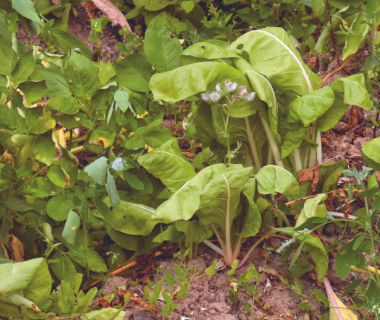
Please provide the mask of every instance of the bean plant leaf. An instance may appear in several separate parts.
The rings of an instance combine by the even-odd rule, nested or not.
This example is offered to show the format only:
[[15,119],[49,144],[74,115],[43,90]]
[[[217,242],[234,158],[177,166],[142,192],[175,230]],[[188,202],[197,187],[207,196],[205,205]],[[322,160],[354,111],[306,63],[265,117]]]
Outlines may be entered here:
[[27,80],[29,77],[33,72],[36,66],[36,62],[34,56],[33,50],[31,50],[22,55],[22,56],[17,63],[11,75],[11,79],[15,86]]
[[46,206],[46,211],[49,217],[56,221],[63,221],[67,219],[70,211],[72,209],[75,207],[73,202],[72,200],[64,199],[64,195],[60,194],[56,196],[51,198],[48,202]]
[[152,66],[160,72],[168,71],[177,67],[180,62],[179,58],[182,51],[181,45],[178,39],[170,37],[175,30],[171,22],[168,18],[167,14],[164,12],[155,17],[150,23],[146,31],[145,36],[144,49],[147,59]]
[[170,140],[161,146],[161,147],[154,150],[149,153],[139,157],[138,162],[149,172],[162,181],[167,188],[174,192],[179,190],[190,179],[195,176],[195,171],[193,166],[182,153],[178,145],[175,141]]
[[299,192],[299,187],[296,178],[288,171],[280,167],[272,165],[267,165],[260,170],[255,176],[258,186],[258,190],[260,194],[270,194],[275,195],[278,193],[280,193],[294,198],[298,196]]
[[12,0],[12,7],[19,13],[23,16],[33,21],[37,22],[41,21],[37,13],[32,0]]
[[118,58],[115,64],[115,69],[117,78],[120,85],[132,90],[140,92],[146,92],[150,91],[149,85],[149,81],[153,74],[153,71],[147,60],[143,55],[137,54],[128,55],[126,58]]

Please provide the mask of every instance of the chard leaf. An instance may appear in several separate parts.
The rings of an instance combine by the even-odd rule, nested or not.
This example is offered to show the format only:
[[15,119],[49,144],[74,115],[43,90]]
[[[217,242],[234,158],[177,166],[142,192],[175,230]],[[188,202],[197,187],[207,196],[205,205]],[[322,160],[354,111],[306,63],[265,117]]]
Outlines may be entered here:
[[372,168],[377,171],[380,170],[380,137],[372,140],[367,143],[362,149],[362,155],[368,166]]
[[109,197],[104,199],[105,206],[97,206],[98,212],[101,217],[114,229],[123,233],[131,235],[140,235],[147,236],[151,233],[157,222],[152,221],[151,218],[155,211],[153,208],[140,204],[130,202],[123,200],[120,201],[119,210],[117,211],[111,209],[111,202]]
[[272,165],[267,165],[260,170],[255,176],[258,184],[258,192],[261,194],[270,194],[275,195],[278,193],[280,193],[294,198],[298,196],[299,192],[299,187],[296,178],[288,171],[280,167]]
[[367,15],[363,12],[359,12],[354,20],[351,25],[348,33],[346,37],[345,46],[342,53],[342,60],[344,60],[353,54],[357,52],[364,41],[368,36],[370,28],[367,22]]
[[244,77],[242,73],[236,69],[228,65],[217,62],[202,62],[194,64],[186,65],[167,72],[155,74],[150,81],[150,87],[156,99],[161,99],[167,101],[178,101],[183,100],[193,95],[210,90],[214,90],[216,84],[223,82],[227,80],[232,81],[236,81]]
[[292,43],[285,30],[281,28],[276,28],[271,27],[249,32],[241,36],[230,45],[229,50],[240,55],[247,54],[250,62],[254,70],[266,76],[275,88],[283,90],[290,90],[302,95],[312,91],[316,88],[321,81],[318,76],[311,72],[308,67],[304,64],[300,55]]
[[189,220],[199,208],[200,204],[200,194],[203,189],[211,178],[217,173],[225,172],[227,170],[224,164],[219,163],[205,168],[195,175],[195,177],[188,181],[167,200],[158,207],[155,214],[152,217],[153,220],[161,222],[168,223],[179,220]]
[[313,198],[306,200],[303,206],[302,210],[295,226],[295,228],[299,227],[301,225],[305,222],[310,218],[315,217],[322,217],[322,218],[326,217],[327,211],[326,207],[323,203],[323,205],[318,205],[319,203],[327,198],[327,194],[320,194]]
[[334,101],[334,92],[330,87],[326,86],[322,88],[306,94],[294,100],[291,104],[289,109],[288,118],[288,122],[293,123],[302,122],[305,127],[309,125],[314,122],[328,110],[332,105]]
[[44,258],[36,258],[24,262],[0,264],[0,278],[2,279],[0,283],[0,289],[1,295],[6,297],[16,293],[21,294],[26,298],[38,305],[45,301],[50,296],[52,279],[49,272],[48,266]]
[[[226,227],[226,223],[232,223],[237,214],[238,205],[240,201],[240,195],[245,184],[253,171],[253,168],[244,168],[236,164],[235,166],[228,168],[226,172],[215,174],[213,178],[206,184],[200,195],[200,207],[196,214],[202,223],[206,225],[213,223],[220,227],[224,234]],[[229,217],[229,221],[226,222],[227,217]]]
[[149,153],[139,157],[138,161],[145,169],[163,182],[165,186],[174,192],[178,190],[196,174],[193,166],[182,153],[176,141],[170,140],[162,145],[161,147],[154,150]]
[[247,193],[243,193],[242,197],[243,199],[243,207],[246,211],[244,218],[243,225],[242,229],[238,235],[244,237],[248,237],[256,235],[260,228],[262,219],[261,216],[259,209],[255,203],[252,199]]
[[363,74],[357,74],[344,78],[340,78],[333,82],[331,88],[334,92],[335,100],[331,107],[317,120],[316,125],[317,130],[325,132],[331,129],[342,117],[346,111],[349,104],[356,105],[366,109],[372,109],[373,104],[370,98],[370,95],[366,88],[364,76]]

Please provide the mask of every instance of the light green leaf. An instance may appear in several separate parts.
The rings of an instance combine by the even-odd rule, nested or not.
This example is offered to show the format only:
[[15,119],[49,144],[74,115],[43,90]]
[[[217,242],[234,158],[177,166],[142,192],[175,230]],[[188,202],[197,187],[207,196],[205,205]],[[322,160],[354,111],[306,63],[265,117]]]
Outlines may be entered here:
[[185,11],[186,13],[190,13],[194,8],[195,3],[192,1],[183,1],[181,2],[181,6]]
[[10,75],[16,65],[17,61],[17,54],[12,48],[12,47],[7,45],[3,38],[0,37],[0,74],[5,75]]
[[84,147],[93,151],[97,153],[100,153],[106,150],[103,149],[110,147],[113,143],[115,138],[115,134],[111,132],[107,126],[103,125],[101,125],[91,132],[90,138],[85,142]]
[[109,198],[105,198],[104,203],[106,204],[106,208],[102,207],[101,210],[98,207],[98,212],[101,217],[114,229],[121,232],[131,235],[142,235],[146,236],[150,234],[157,223],[151,220],[152,215],[156,212],[154,209],[140,204],[129,202],[122,200],[120,201],[119,210],[116,212],[112,207],[111,211],[112,204]]
[[90,311],[92,312],[87,312],[80,316],[80,319],[85,320],[89,320],[93,319],[96,320],[123,320],[126,312],[117,308],[103,308],[105,309]]
[[179,58],[182,51],[182,48],[178,38],[172,38],[171,34],[176,31],[164,11],[155,17],[149,24],[145,34],[144,50],[148,61],[152,66],[160,72],[168,71],[177,67],[180,62]]
[[64,173],[59,165],[54,165],[50,167],[48,171],[47,176],[51,182],[52,182],[59,187],[61,187],[62,188],[66,186],[66,177]]
[[83,245],[75,245],[77,246],[72,246],[68,252],[69,257],[82,266],[86,268],[88,262],[88,268],[92,271],[98,273],[102,273],[107,272],[107,266],[104,261],[96,251],[92,247],[88,247],[87,250],[83,250]]
[[216,62],[199,62],[201,63],[192,64],[177,68],[174,70],[167,72],[155,74],[151,79],[150,84],[151,89],[155,97],[167,101],[178,101],[183,100],[193,95],[210,90],[214,90],[216,85],[227,80],[233,81],[243,77],[242,73],[236,69],[228,65]]
[[365,0],[330,0],[330,4],[340,9],[350,6],[350,5],[356,8],[365,2]]
[[299,187],[296,179],[291,173],[284,169],[280,167],[272,165],[267,165],[260,170],[255,176],[258,184],[258,188],[259,194],[270,194],[275,195],[278,193],[280,193],[294,198],[298,196],[299,192]]
[[214,174],[219,173],[226,172],[227,170],[224,164],[219,163],[205,168],[202,170],[193,178],[187,182],[166,201],[157,208],[156,213],[152,216],[152,220],[167,223],[179,220],[189,220],[199,208],[200,204],[200,193]]
[[135,113],[133,109],[129,100],[129,96],[128,92],[120,90],[119,90],[115,92],[114,97],[116,103],[121,110],[122,112],[126,112],[129,108],[135,115]]
[[195,171],[193,166],[182,153],[178,145],[175,141],[171,140],[161,146],[161,147],[154,150],[149,153],[139,157],[138,160],[139,164],[143,166],[146,170],[162,181],[170,190],[174,192],[178,190],[190,179],[195,176]]
[[112,175],[108,169],[107,178],[107,182],[105,183],[105,187],[108,195],[109,195],[111,203],[115,211],[118,211],[118,207],[120,203],[120,198],[119,194],[117,190],[115,181]]
[[325,132],[331,129],[342,117],[350,104],[359,106],[366,109],[372,109],[373,104],[370,98],[370,95],[366,88],[364,76],[363,74],[357,74],[344,78],[340,78],[334,81],[330,88],[334,91],[335,99],[333,104],[317,121],[316,126],[317,130]]
[[149,81],[153,74],[153,71],[147,60],[143,55],[139,54],[132,54],[125,58],[118,58],[115,64],[116,75],[120,86],[123,86],[131,90],[142,92],[150,92]]
[[77,232],[80,226],[80,216],[75,212],[71,210],[70,210],[63,230],[62,235],[66,240],[68,243],[74,245]]
[[251,64],[255,71],[266,76],[273,86],[278,89],[285,90],[291,90],[302,95],[312,91],[319,84],[320,80],[318,76],[312,73],[303,61],[299,53],[294,47],[285,30],[281,28],[276,28],[271,27],[249,32],[241,36],[229,46],[229,50],[235,53],[240,54],[247,53]]
[[40,19],[37,13],[32,0],[12,0],[12,7],[19,13],[23,16],[31,20],[36,22],[40,22]]
[[63,221],[67,219],[70,211],[71,209],[75,208],[75,206],[72,200],[65,200],[62,194],[59,194],[49,200],[46,206],[46,211],[49,217],[56,221]]
[[71,54],[68,60],[68,66],[65,73],[69,81],[72,92],[83,100],[87,97],[91,96],[97,91],[100,86],[98,75],[99,71],[98,68],[93,65],[90,60],[79,54],[75,52],[71,52]]
[[31,301],[20,294],[15,293],[6,297],[0,296],[0,302],[20,307],[24,306],[37,312],[39,311],[39,309],[34,302]]
[[0,291],[2,295],[6,297],[15,293],[22,294],[27,299],[31,300],[37,305],[38,305],[45,301],[49,296],[51,291],[52,279],[49,272],[48,266],[44,258],[36,258],[24,262],[0,264],[0,278],[2,279],[0,283]]
[[362,155],[368,166],[372,168],[377,171],[380,170],[380,137],[374,139],[370,141],[366,144],[364,146],[362,149]]
[[36,82],[32,81],[28,81],[21,83],[18,88],[22,91],[25,96],[27,103],[31,103],[42,98],[46,93],[48,88],[47,87],[45,83],[45,81],[40,81]]
[[369,34],[370,27],[367,22],[367,15],[363,12],[358,13],[356,18],[353,22],[350,27],[350,31],[346,37],[345,46],[342,53],[342,60],[344,60],[350,56],[358,51],[360,47],[368,36]]
[[308,219],[312,217],[326,217],[327,210],[326,209],[325,205],[318,205],[319,203],[327,198],[327,194],[320,194],[315,197],[310,199],[307,199],[304,204],[302,210],[295,226],[296,228],[303,224]]
[[112,63],[110,61],[101,66],[101,69],[99,75],[99,79],[101,83],[103,86],[107,84],[109,80],[115,76],[116,74],[115,69]]
[[89,48],[88,46],[75,36],[69,33],[59,30],[55,29],[50,31],[50,35],[51,35],[55,43],[67,54],[72,50],[77,48],[81,50],[81,52],[86,58],[90,59],[92,52]]
[[326,86],[322,88],[306,94],[298,98],[292,102],[289,109],[288,118],[288,122],[293,123],[302,122],[305,127],[309,125],[314,122],[328,110],[332,105],[334,101],[335,96],[333,91],[330,87]]
[[86,166],[84,170],[94,181],[100,185],[104,185],[105,183],[106,177],[107,175],[108,161],[106,157],[101,157],[93,162]]

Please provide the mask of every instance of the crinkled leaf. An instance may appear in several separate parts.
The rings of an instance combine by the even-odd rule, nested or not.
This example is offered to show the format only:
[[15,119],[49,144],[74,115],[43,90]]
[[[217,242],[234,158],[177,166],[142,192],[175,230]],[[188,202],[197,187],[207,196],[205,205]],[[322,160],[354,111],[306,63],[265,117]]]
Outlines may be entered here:
[[258,184],[258,192],[261,194],[270,194],[275,195],[278,193],[280,193],[294,198],[298,196],[299,192],[299,187],[296,178],[288,171],[280,167],[272,165],[267,165],[260,170],[255,176]]
[[164,144],[159,148],[155,149],[149,153],[139,157],[138,160],[139,164],[143,166],[146,170],[158,178],[172,191],[177,191],[188,181],[195,176],[195,171],[193,166],[182,153],[178,145],[175,141],[171,140]]

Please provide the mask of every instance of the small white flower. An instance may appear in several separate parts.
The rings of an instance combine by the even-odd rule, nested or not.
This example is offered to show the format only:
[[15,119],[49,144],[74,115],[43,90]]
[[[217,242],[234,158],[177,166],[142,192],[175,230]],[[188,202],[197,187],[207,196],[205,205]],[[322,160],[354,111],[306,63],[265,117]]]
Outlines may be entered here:
[[239,93],[242,97],[243,96],[247,94],[248,94],[246,86],[239,86]]
[[207,101],[211,100],[210,99],[210,93],[208,92],[204,92],[206,93],[202,93],[201,96],[202,100]]
[[244,96],[245,100],[250,101],[251,101],[255,98],[256,94],[255,92],[250,92],[252,93],[249,93]]
[[217,93],[218,92],[222,91],[222,89],[219,83],[218,85],[217,83],[216,88]]
[[221,96],[218,92],[211,92],[209,96],[210,100],[214,102],[216,102],[220,100]]
[[225,89],[226,87],[227,91],[232,92],[236,90],[238,86],[238,84],[234,82],[229,81],[231,82],[226,81],[225,84]]

